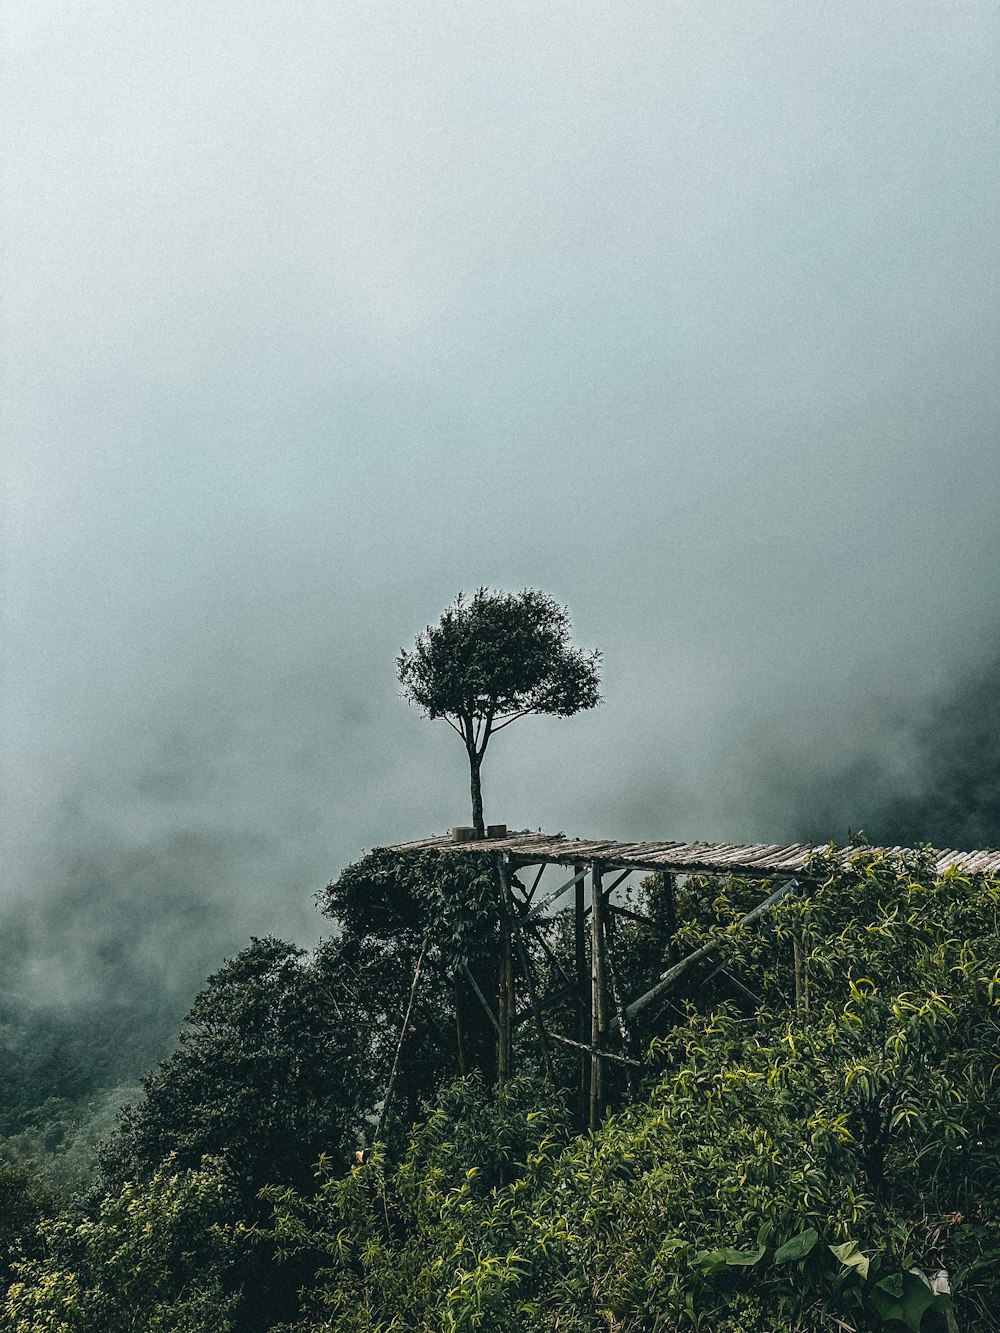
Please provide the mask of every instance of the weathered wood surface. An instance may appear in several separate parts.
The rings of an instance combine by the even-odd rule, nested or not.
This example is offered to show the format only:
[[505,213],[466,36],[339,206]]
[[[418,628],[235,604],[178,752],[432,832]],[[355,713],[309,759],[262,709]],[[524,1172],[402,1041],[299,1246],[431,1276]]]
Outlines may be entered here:
[[591,969],[592,989],[591,1012],[591,1049],[589,1125],[591,1130],[596,1130],[604,1116],[605,1084],[602,1056],[608,1028],[607,1003],[608,990],[606,960],[605,903],[601,870],[595,865],[591,873]]
[[[534,832],[511,833],[505,838],[453,843],[448,836],[430,838],[394,846],[394,852],[436,850],[448,855],[464,855],[486,852],[507,854],[514,866],[541,863],[568,865],[596,864],[607,870],[666,871],[676,873],[722,873],[764,878],[789,877],[806,872],[809,855],[824,850],[824,844],[742,844],[674,841],[634,843],[577,839]],[[963,874],[975,876],[1000,873],[1000,851],[961,851],[944,849],[934,853],[935,869],[940,873],[954,867]],[[835,860],[844,865],[860,851],[906,852],[906,848],[858,849],[850,847],[837,850]]]

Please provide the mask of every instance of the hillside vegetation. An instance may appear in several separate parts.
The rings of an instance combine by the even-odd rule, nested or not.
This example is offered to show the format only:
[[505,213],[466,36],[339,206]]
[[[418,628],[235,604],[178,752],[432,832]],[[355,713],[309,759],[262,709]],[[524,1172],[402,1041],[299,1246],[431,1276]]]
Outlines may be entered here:
[[[256,941],[210,980],[193,1008],[176,1052],[144,1080],[142,1095],[101,1150],[101,1176],[75,1204],[61,1205],[19,1165],[0,1178],[5,1327],[19,1333],[255,1333],[549,1330],[560,1333],[698,1329],[719,1333],[806,1333],[841,1330],[985,1333],[996,1328],[1000,1274],[1000,884],[950,873],[937,878],[920,852],[897,859],[860,848],[846,871],[819,857],[808,892],[786,898],[756,932],[734,924],[769,888],[742,880],[690,879],[678,899],[681,950],[719,940],[740,990],[715,977],[683,991],[627,1043],[642,1069],[624,1069],[613,1091],[618,1108],[593,1135],[576,1124],[577,1058],[567,1050],[543,1079],[529,1022],[517,1029],[516,1078],[497,1095],[484,1016],[455,978],[463,964],[485,981],[496,951],[496,922],[485,868],[377,853],[350,868],[324,899],[342,932],[310,956],[277,941]],[[358,1162],[385,1086],[412,972],[429,926],[433,931],[382,1142]],[[665,961],[655,932],[636,922],[615,941],[623,992],[639,990]],[[556,920],[534,962],[554,975],[572,945]],[[653,878],[644,889],[654,916],[661,886]],[[802,964],[797,1004],[792,965],[793,940]],[[556,1030],[572,1031],[570,1009],[551,1017]]]

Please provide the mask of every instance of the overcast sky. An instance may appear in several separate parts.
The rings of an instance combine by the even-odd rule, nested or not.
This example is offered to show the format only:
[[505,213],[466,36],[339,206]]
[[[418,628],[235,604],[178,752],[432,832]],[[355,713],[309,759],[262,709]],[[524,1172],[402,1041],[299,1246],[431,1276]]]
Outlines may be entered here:
[[497,739],[483,771],[488,819],[602,837],[780,839],[796,836],[778,796],[793,775],[897,742],[885,720],[996,648],[1000,495],[997,218],[1000,12],[993,3],[704,2],[237,3],[233,0],[6,0],[3,98],[4,776],[11,900],[66,892],[88,857],[95,895],[200,894],[223,906],[234,940],[268,929],[305,939],[315,928],[311,893],[366,848],[468,822],[464,754],[448,727],[423,721],[397,697],[393,657],[461,588],[541,586],[571,608],[576,643],[605,652],[605,707],[568,721],[526,719]]

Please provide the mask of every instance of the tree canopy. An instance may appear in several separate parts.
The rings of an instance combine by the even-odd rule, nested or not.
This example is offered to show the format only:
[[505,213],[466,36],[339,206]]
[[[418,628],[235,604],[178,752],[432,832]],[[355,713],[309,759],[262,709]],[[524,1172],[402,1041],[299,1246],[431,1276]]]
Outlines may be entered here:
[[468,600],[461,591],[436,624],[418,634],[412,651],[401,650],[396,665],[403,696],[430,719],[444,718],[463,740],[470,764],[473,823],[479,836],[484,835],[480,767],[491,736],[529,713],[568,716],[600,704],[600,653],[571,646],[569,612],[543,591],[527,588],[515,594],[483,586]]

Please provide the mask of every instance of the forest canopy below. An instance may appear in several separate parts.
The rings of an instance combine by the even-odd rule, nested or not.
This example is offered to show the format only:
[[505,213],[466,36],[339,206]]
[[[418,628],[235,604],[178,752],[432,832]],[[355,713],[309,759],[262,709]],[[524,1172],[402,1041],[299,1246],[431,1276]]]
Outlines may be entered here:
[[[920,1333],[992,1330],[1000,1270],[1000,986],[999,883],[933,870],[927,853],[890,856],[859,846],[846,869],[819,855],[802,892],[787,896],[756,929],[738,924],[769,886],[733,878],[690,877],[676,892],[677,933],[671,942],[639,919],[617,924],[618,987],[631,994],[681,951],[723,943],[731,987],[719,973],[690,983],[628,1035],[609,1095],[614,1109],[595,1133],[580,1129],[577,1053],[554,1050],[547,1078],[529,1021],[515,1028],[514,1077],[496,1087],[495,1037],[482,1007],[456,977],[488,978],[497,956],[498,918],[488,860],[376,852],[347,869],[322,902],[339,932],[311,954],[276,940],[256,940],[211,977],[191,1008],[175,1051],[151,1073],[101,1144],[95,1171],[58,1174],[29,1146],[93,1088],[35,1107],[24,1077],[7,1096],[8,1160],[0,1170],[0,1269],[5,1327],[20,1333],[155,1330],[196,1333],[428,1330],[712,1330],[716,1333],[808,1333],[835,1328]],[[563,919],[545,918],[529,942],[532,966],[552,990],[574,947]],[[370,1143],[415,967],[424,955],[381,1142]],[[632,905],[656,921],[663,877],[649,877]],[[550,1022],[571,1031],[571,998]],[[794,954],[809,982],[795,986]]]

